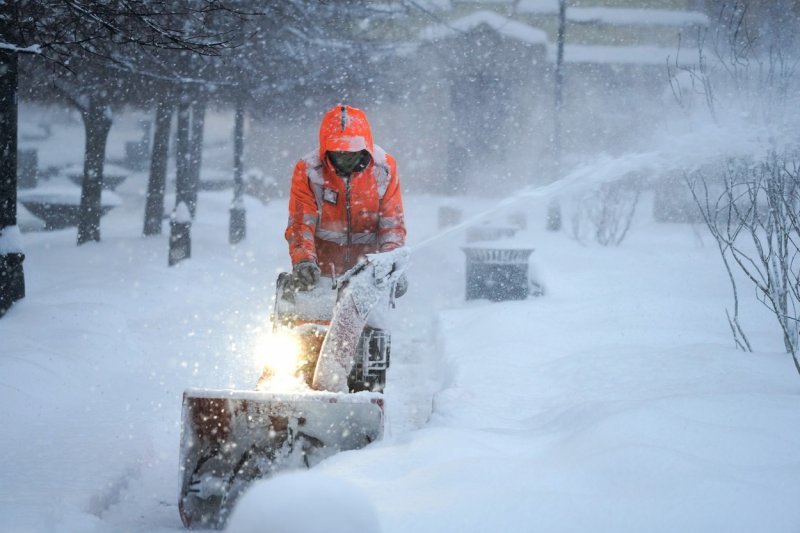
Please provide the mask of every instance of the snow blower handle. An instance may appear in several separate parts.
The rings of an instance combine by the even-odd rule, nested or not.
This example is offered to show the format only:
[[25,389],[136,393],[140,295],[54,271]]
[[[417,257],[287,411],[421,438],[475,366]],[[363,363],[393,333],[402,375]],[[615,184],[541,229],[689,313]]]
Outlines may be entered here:
[[388,284],[394,285],[407,267],[410,253],[406,247],[402,247],[388,252],[380,252],[366,255],[361,257],[356,265],[334,280],[333,289],[343,289],[350,279],[359,274],[371,264],[373,267],[373,277],[375,286],[380,288],[384,287]]
[[340,276],[333,279],[333,289],[343,289],[351,278],[364,270],[368,264],[367,258],[362,255],[357,264]]

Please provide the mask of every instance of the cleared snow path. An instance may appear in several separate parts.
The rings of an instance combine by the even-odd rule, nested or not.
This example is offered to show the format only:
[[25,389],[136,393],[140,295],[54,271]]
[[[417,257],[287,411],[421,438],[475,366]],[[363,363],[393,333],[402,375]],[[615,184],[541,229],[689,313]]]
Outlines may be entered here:
[[[248,203],[248,240],[235,248],[227,245],[228,193],[202,193],[193,235],[193,258],[175,268],[166,268],[167,235],[144,239],[139,236],[143,208],[138,193],[137,176],[121,187],[124,204],[103,218],[103,243],[76,247],[74,230],[25,234],[27,297],[0,322],[0,393],[11,418],[6,427],[12,437],[1,442],[0,530],[61,531],[153,531],[182,529],[177,509],[179,481],[178,456],[181,395],[185,388],[253,388],[260,372],[250,349],[258,329],[266,326],[277,272],[290,266],[283,234],[286,207],[281,200],[264,208],[256,202]],[[424,305],[426,292],[417,286],[391,314],[398,330],[394,332],[393,356],[387,400],[388,432],[399,436],[423,425],[429,420],[433,390],[428,339],[432,338],[433,309]]]

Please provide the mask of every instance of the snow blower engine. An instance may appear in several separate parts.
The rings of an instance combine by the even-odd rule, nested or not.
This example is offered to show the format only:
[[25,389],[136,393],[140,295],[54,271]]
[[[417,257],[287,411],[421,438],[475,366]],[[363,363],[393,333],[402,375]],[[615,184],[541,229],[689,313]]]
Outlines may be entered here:
[[[299,290],[291,273],[284,272],[279,275],[276,284],[275,302],[271,318],[274,334],[292,336],[297,344],[297,363],[294,375],[305,382],[308,387],[312,387],[314,374],[324,339],[329,329],[338,293],[334,280],[323,278],[312,290],[304,291]],[[369,391],[382,392],[386,382],[386,372],[390,363],[391,337],[389,331],[366,324],[360,334],[354,354],[353,365],[347,380],[349,392]],[[265,365],[258,387],[269,387],[271,379],[275,378],[276,370],[270,365]]]
[[186,390],[183,396],[181,445],[182,480],[179,507],[182,520],[187,527],[222,528],[238,497],[254,481],[291,468],[309,468],[339,451],[358,449],[382,437],[384,417],[383,391],[390,357],[390,334],[383,329],[367,324],[367,318],[378,302],[391,299],[395,284],[407,265],[408,252],[402,248],[391,252],[371,254],[331,284],[322,280],[314,290],[298,291],[290,274],[283,273],[278,277],[270,338],[264,356],[266,363],[255,390]]

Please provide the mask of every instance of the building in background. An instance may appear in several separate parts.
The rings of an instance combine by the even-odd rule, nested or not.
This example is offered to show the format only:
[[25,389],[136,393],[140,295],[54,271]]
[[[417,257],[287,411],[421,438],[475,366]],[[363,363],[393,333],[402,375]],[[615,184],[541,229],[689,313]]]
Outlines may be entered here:
[[[328,95],[329,101],[309,100],[303,112],[312,115],[343,99],[366,110],[375,123],[376,141],[399,158],[401,175],[407,188],[447,193],[505,194],[524,185],[546,183],[558,177],[554,167],[555,89],[559,0],[418,0],[414,2],[399,0],[380,4],[381,18],[357,20],[352,31],[375,43],[376,55],[366,59],[383,63],[382,74],[360,88],[343,95]],[[622,0],[590,1],[567,0],[563,65],[563,92],[560,141],[563,164],[572,167],[581,155],[616,151],[633,145],[665,118],[670,73],[677,61],[692,63],[697,59],[698,39],[711,22],[701,0]],[[263,134],[276,136],[273,152],[287,169],[298,154],[287,147],[313,143],[317,124],[295,122],[278,132],[268,123]],[[387,44],[394,53],[386,57]]]

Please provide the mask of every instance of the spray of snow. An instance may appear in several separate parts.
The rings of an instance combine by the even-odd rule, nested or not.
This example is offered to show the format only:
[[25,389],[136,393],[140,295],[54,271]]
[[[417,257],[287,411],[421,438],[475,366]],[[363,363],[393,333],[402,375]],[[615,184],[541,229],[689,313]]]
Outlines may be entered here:
[[647,176],[651,182],[667,177],[676,172],[691,172],[715,160],[736,157],[755,157],[774,146],[774,137],[770,135],[769,128],[730,122],[723,125],[707,123],[681,135],[671,135],[667,133],[656,139],[653,150],[627,153],[618,156],[600,155],[588,163],[578,166],[558,180],[546,185],[525,187],[514,195],[503,199],[494,206],[470,217],[462,222],[424,240],[412,248],[417,250],[433,245],[454,234],[463,231],[490,216],[508,209],[525,200],[546,200],[558,197],[585,193],[634,173]]

